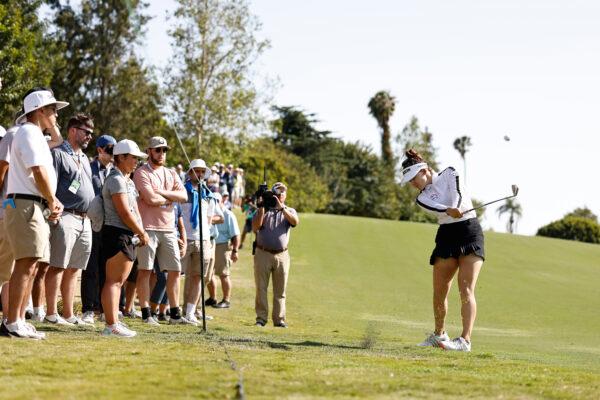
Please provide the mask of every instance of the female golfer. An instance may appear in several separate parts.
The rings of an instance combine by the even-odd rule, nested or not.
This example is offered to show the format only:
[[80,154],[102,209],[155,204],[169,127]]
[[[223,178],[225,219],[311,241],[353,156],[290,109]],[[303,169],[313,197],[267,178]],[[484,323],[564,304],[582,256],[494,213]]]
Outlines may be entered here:
[[[477,278],[484,261],[484,240],[482,230],[474,211],[463,212],[472,208],[471,198],[466,194],[458,173],[450,166],[438,174],[432,170],[418,153],[411,149],[405,153],[407,158],[402,164],[403,171],[402,184],[408,182],[420,192],[416,200],[418,205],[437,216],[440,225],[435,238],[435,247],[430,258],[430,263],[433,267],[433,306],[435,322],[435,330],[420,346],[442,347],[447,350],[464,351],[471,351],[471,335],[476,315],[476,302],[474,294]],[[445,330],[445,319],[448,307],[447,298],[454,275],[458,270],[458,284],[461,298],[462,334],[455,339],[450,340]]]
[[136,336],[136,332],[129,329],[118,321],[118,311],[121,287],[131,271],[136,255],[136,243],[139,239],[139,246],[147,245],[149,238],[143,227],[137,204],[137,192],[134,184],[129,176],[135,169],[140,158],[148,157],[139,148],[135,142],[125,139],[117,143],[113,148],[114,166],[105,181],[102,192],[105,216],[102,232],[103,254],[106,271],[106,279],[101,295],[101,300],[106,320],[106,327],[102,333],[107,336],[128,337]]

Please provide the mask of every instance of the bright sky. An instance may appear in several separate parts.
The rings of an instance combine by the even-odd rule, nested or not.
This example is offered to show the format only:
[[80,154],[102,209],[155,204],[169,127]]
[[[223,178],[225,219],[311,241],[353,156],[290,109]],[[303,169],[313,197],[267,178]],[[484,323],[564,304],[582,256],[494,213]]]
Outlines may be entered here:
[[[600,2],[570,0],[436,1],[372,0],[368,2],[352,0],[305,0],[301,1],[255,0],[250,7],[263,24],[262,36],[270,39],[272,46],[261,59],[260,72],[279,79],[280,87],[274,94],[277,105],[296,105],[319,116],[322,129],[328,129],[346,140],[369,144],[379,153],[380,131],[367,109],[368,100],[379,90],[388,90],[396,97],[397,107],[390,124],[396,135],[414,114],[433,134],[441,166],[451,165],[462,171],[462,160],[451,144],[457,136],[469,135],[474,143],[467,156],[467,182],[470,194],[479,200],[488,201],[509,195],[511,183],[519,184],[523,216],[517,227],[517,233],[533,235],[539,227],[578,207],[587,205],[594,213],[600,214],[600,191],[594,177],[600,148],[600,121],[597,115],[600,103]],[[169,38],[166,33],[165,13],[173,10],[174,0],[151,0],[150,14],[156,16],[149,24],[146,47],[141,53],[153,64],[164,67],[170,55]],[[496,216],[497,205],[491,205],[486,214],[483,227],[505,232],[505,222]],[[502,139],[506,134],[512,139],[508,143]]]

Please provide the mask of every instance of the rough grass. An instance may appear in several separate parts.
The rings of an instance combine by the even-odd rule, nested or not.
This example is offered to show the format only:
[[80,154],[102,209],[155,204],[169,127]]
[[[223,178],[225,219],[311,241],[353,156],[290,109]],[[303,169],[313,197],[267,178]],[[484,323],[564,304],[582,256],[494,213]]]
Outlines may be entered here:
[[[302,215],[301,226],[293,231],[291,244],[292,264],[288,294],[288,329],[254,327],[252,273],[248,242],[233,270],[234,298],[231,310],[208,310],[215,316],[206,335],[194,327],[164,326],[152,328],[127,320],[140,335],[130,341],[99,337],[100,325],[94,330],[69,330],[43,326],[50,338],[42,342],[0,340],[3,364],[0,374],[3,398],[51,399],[108,398],[235,398],[244,394],[249,398],[441,398],[568,399],[597,398],[600,390],[600,313],[600,246],[540,238],[487,233],[487,258],[478,288],[479,315],[473,339],[473,353],[459,354],[414,347],[431,328],[431,275],[427,262],[436,227],[430,225],[318,215]],[[451,336],[460,332],[457,292],[453,288],[448,323]]]

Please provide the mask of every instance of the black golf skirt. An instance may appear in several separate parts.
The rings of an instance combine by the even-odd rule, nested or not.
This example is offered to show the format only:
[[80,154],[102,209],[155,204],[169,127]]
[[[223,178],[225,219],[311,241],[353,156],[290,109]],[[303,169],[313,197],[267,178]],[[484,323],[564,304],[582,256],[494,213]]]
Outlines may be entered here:
[[438,229],[435,240],[436,245],[430,257],[430,265],[434,265],[435,261],[438,257],[443,259],[452,258],[458,259],[460,256],[473,254],[478,256],[485,260],[484,243],[484,238],[482,229],[477,218],[474,218],[450,224],[441,224]]
[[132,231],[118,227],[108,225],[104,225],[102,229],[102,246],[103,258],[105,262],[114,256],[119,252],[121,252],[131,261],[135,261],[137,253],[136,248],[132,243],[132,239],[134,235]]

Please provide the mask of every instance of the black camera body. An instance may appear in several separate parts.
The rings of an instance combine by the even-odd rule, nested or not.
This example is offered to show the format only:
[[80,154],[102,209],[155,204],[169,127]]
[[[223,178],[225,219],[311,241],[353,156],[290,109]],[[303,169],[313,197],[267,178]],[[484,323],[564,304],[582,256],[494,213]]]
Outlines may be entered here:
[[259,189],[256,191],[255,196],[257,200],[257,207],[263,207],[267,210],[276,208],[277,203],[274,192],[270,190],[269,191],[268,186],[266,183],[259,185]]

